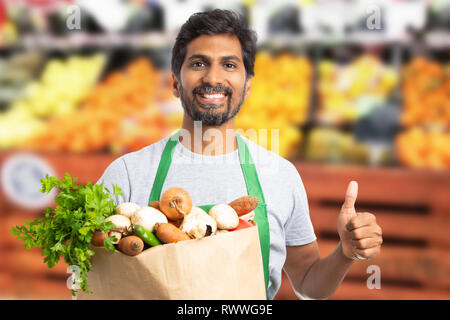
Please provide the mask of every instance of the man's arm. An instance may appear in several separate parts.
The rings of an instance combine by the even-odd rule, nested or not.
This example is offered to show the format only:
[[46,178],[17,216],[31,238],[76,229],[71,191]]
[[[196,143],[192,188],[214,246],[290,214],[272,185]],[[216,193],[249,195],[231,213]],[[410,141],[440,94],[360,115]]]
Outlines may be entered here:
[[341,283],[354,261],[343,255],[340,242],[337,247],[328,257],[321,259],[318,245],[315,241],[309,244],[301,246],[287,246],[287,254],[284,269],[289,279],[296,294],[304,298],[313,299],[327,299],[334,293]]
[[328,257],[321,259],[317,242],[301,246],[288,246],[287,251],[286,260],[284,268],[293,287],[295,292],[302,297],[313,299],[327,299],[333,294],[341,283],[354,261],[358,259],[369,259],[373,258],[379,254],[382,241],[382,233],[381,228],[377,225],[376,220],[374,215],[369,213],[357,213],[354,206],[356,201],[358,189],[357,183],[353,181],[349,185],[345,196],[345,200],[338,217],[337,229],[341,241],[336,248]]

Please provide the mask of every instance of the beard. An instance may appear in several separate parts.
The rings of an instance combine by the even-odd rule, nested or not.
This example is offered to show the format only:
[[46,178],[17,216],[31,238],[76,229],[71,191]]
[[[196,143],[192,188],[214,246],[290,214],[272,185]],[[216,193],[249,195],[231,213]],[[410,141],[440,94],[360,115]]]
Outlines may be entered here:
[[[207,126],[220,126],[236,116],[243,104],[246,88],[246,81],[238,104],[233,110],[232,101],[232,89],[220,85],[215,87],[209,85],[205,85],[194,88],[192,95],[192,102],[187,96],[181,84],[179,84],[181,93],[180,98],[184,110],[193,121],[201,121],[202,125]],[[223,111],[218,111],[224,104],[203,104],[198,101],[197,94],[202,93],[212,93],[215,92],[226,92],[226,109]]]

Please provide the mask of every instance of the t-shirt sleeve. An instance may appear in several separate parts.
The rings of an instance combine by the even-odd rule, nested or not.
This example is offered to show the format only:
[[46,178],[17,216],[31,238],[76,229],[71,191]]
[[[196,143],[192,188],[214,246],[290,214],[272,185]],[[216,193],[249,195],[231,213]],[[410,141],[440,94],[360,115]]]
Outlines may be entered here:
[[115,185],[120,188],[121,188],[123,195],[115,196],[113,198],[115,204],[118,205],[124,202],[128,202],[130,197],[130,185],[126,166],[123,158],[118,158],[111,163],[106,169],[103,174],[99,179],[96,184],[99,184],[103,182],[104,187],[106,187],[111,193],[113,190],[113,185]]
[[287,246],[295,246],[308,244],[316,240],[316,237],[312,223],[310,219],[309,210],[306,192],[302,181],[300,175],[295,166],[291,165],[292,189],[292,193],[293,203],[291,216],[288,219],[285,226],[285,240]]

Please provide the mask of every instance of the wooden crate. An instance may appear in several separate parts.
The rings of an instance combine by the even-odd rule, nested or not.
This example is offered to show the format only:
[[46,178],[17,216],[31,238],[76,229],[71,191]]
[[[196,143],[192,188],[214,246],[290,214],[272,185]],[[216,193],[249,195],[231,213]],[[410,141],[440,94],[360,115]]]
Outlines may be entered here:
[[14,298],[17,297],[16,285],[16,281],[11,273],[0,268],[0,300],[5,298],[6,299]]
[[28,275],[23,275],[23,276],[16,278],[16,282],[15,297],[19,299],[28,299],[51,300],[72,300],[71,291],[67,287],[66,283],[66,279],[62,278],[42,277],[37,277]]
[[[347,185],[352,179],[359,182],[359,190],[356,206],[357,211],[369,211],[376,215],[378,224],[382,227],[384,241],[380,255],[374,259],[367,261],[358,261],[352,266],[343,283],[330,299],[450,299],[450,222],[450,172],[393,168],[386,169],[333,165],[323,165],[295,162],[294,164],[300,173],[307,192],[310,209],[310,214],[317,236],[322,258],[332,252],[338,243],[337,226],[337,219],[344,197]],[[366,269],[371,265],[380,266],[381,276],[381,289],[368,289],[366,282],[369,275]],[[296,299],[288,279],[283,275],[283,284],[276,298],[289,299]]]
[[70,276],[67,272],[68,265],[61,259],[59,263],[53,268],[48,268],[46,263],[43,262],[44,258],[41,254],[41,250],[37,248],[33,248],[29,250],[18,248],[14,248],[5,251],[6,268],[13,274],[19,276],[23,275],[48,276],[63,278],[66,278]]

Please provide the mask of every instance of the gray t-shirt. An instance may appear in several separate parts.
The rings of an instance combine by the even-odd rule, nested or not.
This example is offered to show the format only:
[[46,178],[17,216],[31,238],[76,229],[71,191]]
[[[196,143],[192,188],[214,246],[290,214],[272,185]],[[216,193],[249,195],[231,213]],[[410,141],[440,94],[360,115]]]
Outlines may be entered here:
[[[273,299],[281,284],[282,269],[286,259],[286,246],[295,246],[307,244],[316,240],[314,230],[310,219],[306,193],[300,175],[292,163],[276,154],[243,137],[253,158],[266,202],[270,232],[270,245],[268,298]],[[214,156],[207,156],[192,152],[179,142],[175,148],[171,166],[162,189],[162,193],[170,187],[180,187],[188,191],[192,198],[194,205],[228,203],[240,197],[248,194],[243,174],[241,168],[237,149],[230,153]],[[115,198],[116,205],[123,202],[133,202],[141,206],[148,205],[149,197],[162,153],[168,139],[167,137],[136,152],[125,154],[111,163],[105,171],[99,182],[103,181],[106,187],[111,188],[113,183],[122,188],[123,195]]]

